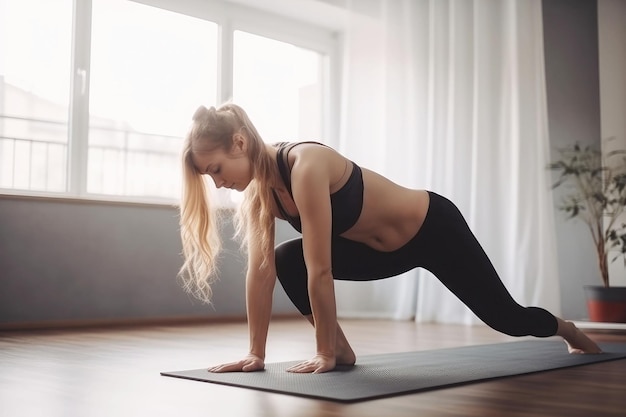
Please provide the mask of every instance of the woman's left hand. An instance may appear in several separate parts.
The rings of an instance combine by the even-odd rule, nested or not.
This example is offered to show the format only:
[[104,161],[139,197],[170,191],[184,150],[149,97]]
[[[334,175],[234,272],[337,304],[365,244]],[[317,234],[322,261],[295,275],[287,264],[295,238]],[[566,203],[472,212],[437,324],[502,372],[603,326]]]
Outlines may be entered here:
[[335,368],[336,364],[336,360],[334,357],[330,357],[318,354],[312,359],[295,365],[287,369],[287,372],[298,373],[311,373],[316,374],[331,371]]

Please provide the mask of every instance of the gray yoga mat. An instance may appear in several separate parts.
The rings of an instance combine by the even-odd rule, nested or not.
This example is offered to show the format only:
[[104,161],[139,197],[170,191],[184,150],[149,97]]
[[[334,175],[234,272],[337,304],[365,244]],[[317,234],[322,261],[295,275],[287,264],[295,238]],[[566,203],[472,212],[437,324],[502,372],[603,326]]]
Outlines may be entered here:
[[161,375],[313,398],[344,402],[353,402],[410,393],[511,376],[551,370],[626,358],[626,343],[606,343],[601,345],[605,353],[594,355],[569,355],[563,341],[545,340],[530,340],[516,342],[412,352],[371,355],[359,357],[354,367],[340,367],[331,372],[317,375],[287,373],[285,369],[298,362],[269,363],[264,371],[249,373],[210,373],[205,369],[169,372],[162,372]]

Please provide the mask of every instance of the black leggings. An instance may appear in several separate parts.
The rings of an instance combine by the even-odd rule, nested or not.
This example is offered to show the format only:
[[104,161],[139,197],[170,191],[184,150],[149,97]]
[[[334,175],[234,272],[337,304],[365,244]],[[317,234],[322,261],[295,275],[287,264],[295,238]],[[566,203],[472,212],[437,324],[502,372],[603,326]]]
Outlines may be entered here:
[[[556,335],[557,327],[556,318],[546,310],[536,307],[521,307],[511,296],[501,281],[491,262],[470,229],[457,207],[450,200],[430,191],[430,203],[425,221],[416,236],[403,247],[392,252],[377,251],[364,244],[339,237],[332,237],[332,269],[335,280],[366,281],[392,277],[418,267],[425,268],[433,274],[484,322],[495,330],[513,336],[532,336],[545,337]],[[307,274],[303,253],[301,237],[282,243],[276,247],[276,265],[278,278],[290,299],[303,315],[312,314],[307,286]]]

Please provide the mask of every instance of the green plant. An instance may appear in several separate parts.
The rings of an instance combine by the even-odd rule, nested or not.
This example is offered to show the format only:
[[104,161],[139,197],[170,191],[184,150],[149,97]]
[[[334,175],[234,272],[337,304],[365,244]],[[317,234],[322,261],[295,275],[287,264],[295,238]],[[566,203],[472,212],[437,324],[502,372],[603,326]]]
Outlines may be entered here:
[[560,158],[548,164],[549,169],[560,174],[552,188],[564,187],[566,191],[559,209],[565,212],[570,219],[578,218],[587,224],[596,248],[601,279],[605,287],[609,287],[609,250],[619,253],[610,262],[620,257],[626,261],[626,224],[621,217],[626,207],[626,150],[612,151],[603,156],[601,151],[588,146],[583,148],[577,144],[570,147],[558,150]]

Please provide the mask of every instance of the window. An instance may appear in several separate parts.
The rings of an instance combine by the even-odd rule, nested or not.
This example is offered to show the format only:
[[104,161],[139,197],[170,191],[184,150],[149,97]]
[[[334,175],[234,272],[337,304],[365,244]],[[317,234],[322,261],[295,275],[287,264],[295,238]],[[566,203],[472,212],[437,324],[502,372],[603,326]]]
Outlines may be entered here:
[[216,0],[209,5],[190,0],[158,0],[159,8],[150,5],[154,0],[0,0],[0,192],[42,192],[46,195],[70,195],[75,197],[129,199],[178,199],[181,185],[179,156],[183,139],[197,105],[216,105],[231,99],[245,108],[267,142],[286,140],[325,140],[325,88],[328,84],[327,64],[335,41],[331,32],[224,1]]
[[12,188],[52,192],[65,191],[68,136],[68,119],[72,13],[72,0],[24,0],[20,1],[0,0],[0,188]]
[[217,81],[217,27],[215,23],[123,0],[94,0],[92,17],[89,139],[87,193],[163,197],[176,197],[179,193],[181,179],[179,157],[181,139],[194,111],[200,103],[215,102]]
[[322,96],[323,56],[316,52],[279,41],[241,31],[234,31],[234,42],[233,99],[244,107],[262,136],[267,142],[306,140],[322,141]]

